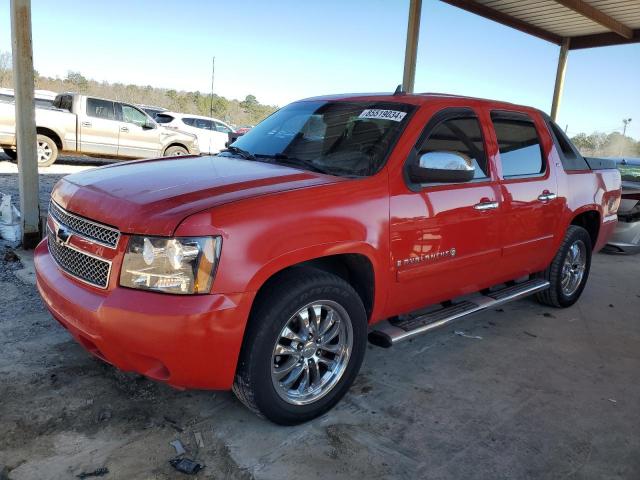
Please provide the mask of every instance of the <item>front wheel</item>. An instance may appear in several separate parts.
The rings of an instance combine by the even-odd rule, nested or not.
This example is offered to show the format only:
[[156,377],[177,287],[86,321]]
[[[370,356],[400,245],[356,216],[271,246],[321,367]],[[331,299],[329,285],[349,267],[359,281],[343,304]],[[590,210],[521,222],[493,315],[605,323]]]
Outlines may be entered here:
[[590,269],[592,250],[592,244],[590,234],[583,228],[572,224],[567,230],[564,240],[549,267],[538,276],[549,281],[551,285],[548,289],[538,293],[536,297],[541,303],[555,307],[564,308],[573,305],[579,298],[586,284]]
[[308,421],[328,411],[345,395],[358,373],[366,350],[367,322],[365,310],[359,296],[349,284],[337,276],[313,269],[301,268],[288,273],[262,292],[250,319],[233,388],[234,393],[252,411],[278,424],[291,425]]
[[175,145],[166,149],[163,155],[167,157],[172,156],[181,156],[188,155],[189,152],[184,148],[184,147]]

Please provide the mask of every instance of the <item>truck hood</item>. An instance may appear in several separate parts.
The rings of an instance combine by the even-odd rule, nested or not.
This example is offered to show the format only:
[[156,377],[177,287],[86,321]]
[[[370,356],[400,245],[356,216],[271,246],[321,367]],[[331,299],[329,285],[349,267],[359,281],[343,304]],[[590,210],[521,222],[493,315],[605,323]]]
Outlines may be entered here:
[[68,211],[95,221],[116,227],[126,233],[161,235],[171,235],[183,219],[190,215],[213,207],[247,198],[313,186],[338,182],[344,179],[279,165],[219,156],[185,157],[136,161],[102,167],[67,176],[59,181],[52,194],[53,200]]

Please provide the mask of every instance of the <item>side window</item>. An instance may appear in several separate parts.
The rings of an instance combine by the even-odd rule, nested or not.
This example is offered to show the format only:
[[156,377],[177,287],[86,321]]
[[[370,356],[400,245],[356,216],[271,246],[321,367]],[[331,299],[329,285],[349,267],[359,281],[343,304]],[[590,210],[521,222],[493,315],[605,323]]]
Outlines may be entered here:
[[[53,104],[54,107],[65,110],[72,111],[73,103],[73,97],[70,95],[58,95],[54,101]],[[91,98],[87,101],[92,100]]]
[[183,118],[182,121],[185,125],[195,127],[195,118],[185,117],[187,118]]
[[498,143],[503,175],[504,177],[525,176],[537,175],[543,173],[545,169],[540,142],[534,123],[526,114],[508,114],[492,113],[492,119]]
[[419,153],[421,154],[436,151],[452,151],[460,153],[468,157],[472,160],[475,170],[474,179],[488,178],[489,174],[480,123],[476,117],[470,116],[468,117],[458,117],[443,121],[435,126],[422,146]]
[[122,104],[122,115],[123,121],[127,123],[131,123],[140,126],[144,126],[147,122],[147,116],[141,111],[134,107],[130,105]]
[[219,132],[225,133],[229,133],[232,131],[228,127],[223,124],[219,122],[214,122],[215,124],[215,130],[217,130]]
[[87,98],[87,115],[93,117],[111,120],[114,120],[115,118],[114,102],[106,100],[91,98]]
[[156,121],[161,124],[171,123],[174,119],[175,118],[170,115],[160,113],[156,115]]
[[197,128],[205,130],[212,130],[213,126],[211,121],[206,119],[195,118],[193,127],[194,126]]
[[0,102],[13,103],[15,102],[14,96],[7,94],[0,94]]
[[566,135],[558,125],[550,119],[547,119],[547,123],[551,130],[555,145],[556,145],[562,163],[565,170],[587,170],[589,167],[583,157],[579,154],[577,150]]

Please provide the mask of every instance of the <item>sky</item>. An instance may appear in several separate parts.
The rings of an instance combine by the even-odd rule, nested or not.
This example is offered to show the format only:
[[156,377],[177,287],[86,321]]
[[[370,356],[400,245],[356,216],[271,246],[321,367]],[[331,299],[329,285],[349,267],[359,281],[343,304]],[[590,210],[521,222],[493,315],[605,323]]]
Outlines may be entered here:
[[[225,97],[242,99],[253,93],[261,102],[281,106],[300,98],[331,93],[393,91],[402,79],[407,17],[409,0],[236,0],[232,2],[213,0],[117,0],[80,2],[76,0],[32,0],[34,64],[40,75],[65,77],[70,70],[96,80],[211,92],[211,58],[216,57],[214,92]],[[506,100],[550,111],[559,47],[435,0],[423,0],[415,92],[441,92]],[[627,133],[640,140],[640,44],[571,51],[569,55],[564,94],[557,122],[571,133],[622,130],[622,118],[633,118]],[[9,0],[0,0],[0,51],[11,50]]]

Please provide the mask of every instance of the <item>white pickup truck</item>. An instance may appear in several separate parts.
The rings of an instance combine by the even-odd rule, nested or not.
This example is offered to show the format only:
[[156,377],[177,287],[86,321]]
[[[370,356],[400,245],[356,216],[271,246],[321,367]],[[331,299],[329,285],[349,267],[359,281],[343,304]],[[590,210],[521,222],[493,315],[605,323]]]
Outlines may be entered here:
[[[38,144],[38,166],[47,167],[55,162],[60,152],[89,155],[110,158],[149,158],[161,156],[174,156],[200,153],[196,136],[185,132],[165,128],[158,124],[141,109],[128,103],[71,93],[58,94],[53,103],[53,108],[36,108],[36,125]],[[0,99],[0,146],[13,160],[17,157],[15,133],[15,106],[12,100]]]

